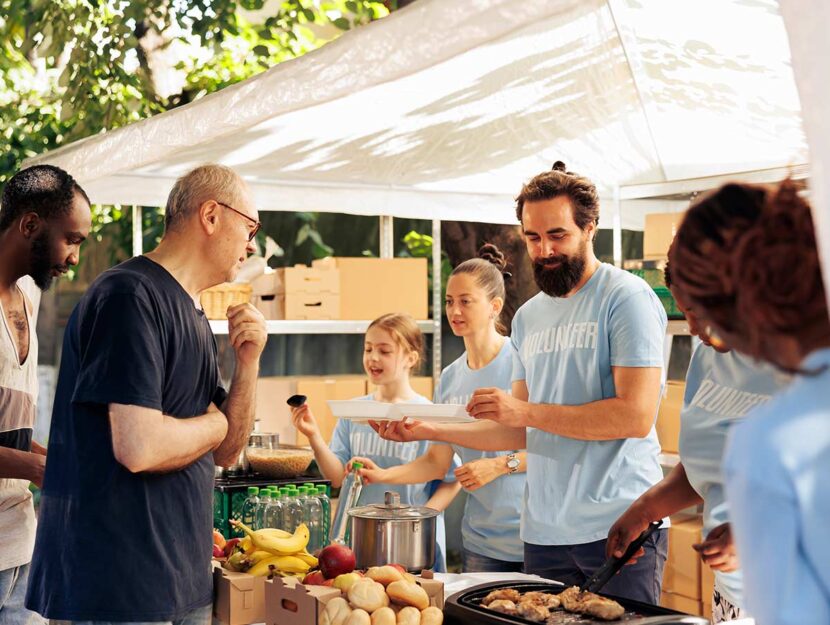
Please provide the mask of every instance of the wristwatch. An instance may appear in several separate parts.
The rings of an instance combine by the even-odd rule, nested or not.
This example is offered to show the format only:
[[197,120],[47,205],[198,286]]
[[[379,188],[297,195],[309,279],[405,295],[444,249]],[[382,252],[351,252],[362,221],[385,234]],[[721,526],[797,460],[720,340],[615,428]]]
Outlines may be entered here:
[[510,452],[506,457],[507,459],[506,464],[509,475],[517,472],[520,466],[520,461],[517,457],[515,452]]

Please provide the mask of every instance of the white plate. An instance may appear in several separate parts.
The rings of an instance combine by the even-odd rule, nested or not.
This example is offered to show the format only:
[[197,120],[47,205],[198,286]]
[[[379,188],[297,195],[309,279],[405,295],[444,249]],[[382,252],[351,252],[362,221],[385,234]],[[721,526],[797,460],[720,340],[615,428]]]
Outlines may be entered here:
[[436,423],[454,423],[475,422],[476,420],[467,413],[464,405],[456,404],[437,404],[401,403],[395,405],[402,415],[408,418]]
[[369,400],[328,400],[327,402],[332,411],[333,415],[338,418],[358,421],[377,420],[389,420],[398,421],[402,420],[403,416],[397,409],[397,405],[388,403]]

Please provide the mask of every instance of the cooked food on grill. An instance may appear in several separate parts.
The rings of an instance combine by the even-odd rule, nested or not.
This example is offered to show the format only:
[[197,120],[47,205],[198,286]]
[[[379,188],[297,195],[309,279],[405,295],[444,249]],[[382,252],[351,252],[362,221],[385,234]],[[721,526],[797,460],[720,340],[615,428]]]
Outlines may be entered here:
[[517,604],[516,610],[518,615],[528,620],[541,623],[547,621],[550,615],[550,610],[542,604],[531,601],[525,601],[524,598]]
[[514,603],[518,602],[521,596],[520,592],[514,589],[509,588],[505,588],[492,591],[482,600],[481,605],[487,606],[492,602],[498,600],[506,600]]
[[541,605],[550,609],[555,609],[560,607],[560,600],[558,596],[554,594],[537,591],[533,591],[522,594],[520,600],[521,603],[530,602]]
[[504,614],[513,615],[517,615],[517,609],[516,605],[513,601],[505,599],[496,599],[486,605],[487,608]]
[[567,589],[559,595],[562,607],[567,611],[583,614],[604,620],[617,620],[623,616],[625,609],[618,602],[595,594],[590,592],[580,592],[579,588],[575,586]]

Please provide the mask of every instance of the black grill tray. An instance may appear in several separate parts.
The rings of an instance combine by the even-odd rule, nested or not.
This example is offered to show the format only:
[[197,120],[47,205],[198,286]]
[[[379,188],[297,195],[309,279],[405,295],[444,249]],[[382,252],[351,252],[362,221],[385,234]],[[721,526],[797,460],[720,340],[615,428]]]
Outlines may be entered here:
[[[558,594],[567,588],[564,584],[556,583],[508,581],[479,585],[454,594],[445,601],[444,612],[446,625],[540,625],[522,617],[503,614],[488,609],[480,605],[481,600],[492,591],[503,588],[512,588],[522,593],[536,591]],[[688,616],[687,614],[659,606],[603,593],[595,593],[614,600],[625,608],[626,612],[618,621],[605,621],[582,615],[565,612],[561,610],[552,611],[548,624],[553,625],[563,624],[572,625],[595,625],[599,623],[627,623],[634,625],[644,617],[665,616]]]

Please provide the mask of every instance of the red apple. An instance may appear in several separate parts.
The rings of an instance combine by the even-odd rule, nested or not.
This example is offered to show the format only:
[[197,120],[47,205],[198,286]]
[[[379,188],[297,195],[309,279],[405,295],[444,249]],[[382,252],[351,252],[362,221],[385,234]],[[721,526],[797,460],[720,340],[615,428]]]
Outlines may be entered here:
[[331,579],[335,578],[339,575],[350,573],[354,570],[356,563],[355,554],[350,548],[343,545],[334,544],[326,547],[321,551],[318,557],[319,563],[319,568],[327,579]]
[[326,580],[322,572],[318,570],[316,570],[309,573],[303,578],[302,583],[305,585],[323,585]]
[[217,545],[213,545],[213,557],[216,558],[220,558],[225,557],[224,550]]
[[213,528],[213,544],[219,547],[220,549],[225,547],[226,540],[219,530]]
[[333,587],[334,581],[334,579],[327,579],[321,584],[322,586]]
[[240,540],[239,538],[233,538],[228,540],[225,544],[224,549],[224,553],[225,557],[229,557],[233,554],[235,550],[237,545],[239,544]]

